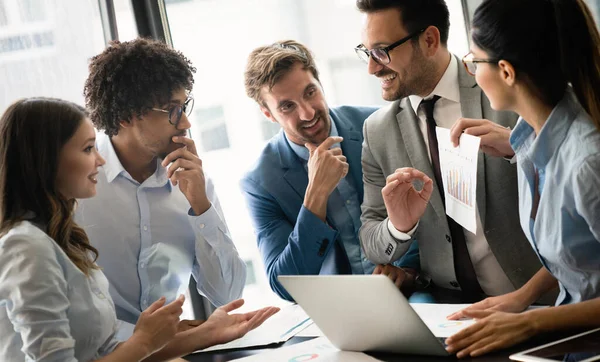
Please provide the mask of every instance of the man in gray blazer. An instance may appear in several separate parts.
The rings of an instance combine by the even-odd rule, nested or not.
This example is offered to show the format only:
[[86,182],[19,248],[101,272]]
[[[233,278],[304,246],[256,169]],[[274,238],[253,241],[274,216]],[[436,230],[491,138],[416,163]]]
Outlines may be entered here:
[[[435,126],[450,128],[460,118],[490,119],[502,127],[514,127],[517,115],[494,111],[473,77],[466,72],[459,59],[448,51],[449,12],[444,0],[357,0],[358,9],[365,14],[362,44],[356,48],[357,54],[368,63],[368,71],[380,79],[383,98],[393,103],[372,114],[365,123],[362,159],[364,186],[360,236],[361,243],[368,258],[375,263],[385,264],[393,262],[405,254],[412,242],[419,240],[421,271],[418,280],[432,287],[427,288],[439,302],[475,302],[489,295],[501,295],[514,291],[530,279],[542,267],[521,229],[518,217],[516,167],[503,159],[479,154],[477,188],[477,231],[474,235],[446,216],[440,175]],[[478,66],[496,67],[494,63],[479,63]]]

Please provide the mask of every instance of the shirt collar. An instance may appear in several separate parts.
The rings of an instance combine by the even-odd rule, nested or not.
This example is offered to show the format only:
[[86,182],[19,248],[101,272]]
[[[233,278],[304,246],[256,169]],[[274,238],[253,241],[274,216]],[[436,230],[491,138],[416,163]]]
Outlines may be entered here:
[[420,104],[423,99],[429,99],[436,95],[448,100],[459,103],[460,101],[460,94],[458,78],[458,63],[457,59],[454,55],[450,54],[450,61],[442,77],[432,92],[424,98],[418,95],[410,95],[409,98],[411,105],[416,115]]
[[126,171],[122,165],[115,151],[110,138],[106,134],[102,132],[98,132],[97,137],[96,143],[97,149],[101,156],[105,159],[106,163],[102,166],[104,170],[108,182],[111,183],[117,176]]
[[540,133],[536,136],[533,129],[523,118],[519,118],[518,124],[512,132],[510,138],[511,146],[517,154],[525,155],[530,158],[536,167],[540,169],[544,168],[552,157],[554,153],[560,146],[564,140],[570,126],[582,109],[572,91],[568,89],[560,102],[555,106],[550,115],[542,127]]
[[[308,149],[304,145],[299,145],[289,140],[287,136],[284,131],[284,135],[286,140],[296,155],[302,159],[308,161],[310,153]],[[331,125],[329,137],[337,137],[339,134],[336,126],[330,111],[329,113],[331,122]],[[338,142],[331,147],[333,148],[341,146]]]
[[[104,170],[108,183],[112,183],[118,175],[122,175],[131,180],[134,181],[132,177],[124,168],[117,155],[109,136],[102,132],[97,134],[96,146],[100,155],[105,159],[106,163],[102,166]],[[166,168],[161,165],[161,159],[157,159],[156,172],[144,183],[149,182],[148,186],[164,186],[166,183],[170,185],[166,176]]]

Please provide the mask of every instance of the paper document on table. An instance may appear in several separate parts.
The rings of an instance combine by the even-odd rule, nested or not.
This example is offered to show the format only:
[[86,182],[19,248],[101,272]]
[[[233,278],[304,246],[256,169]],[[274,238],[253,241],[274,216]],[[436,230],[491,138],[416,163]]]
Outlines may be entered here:
[[447,316],[467,307],[471,304],[444,304],[422,303],[411,303],[411,306],[435,336],[438,337],[446,338],[467,327],[475,323],[475,321],[471,319],[453,320],[448,320]]
[[466,134],[462,134],[460,138],[460,145],[455,148],[450,141],[450,130],[444,128],[436,127],[436,132],[438,143],[440,167],[441,174],[443,181],[446,209],[446,214],[472,233],[476,233],[476,210],[477,206],[476,199],[477,173],[477,167],[480,138]]
[[295,335],[297,337],[321,337],[325,335],[323,333],[315,323],[313,323]]
[[268,319],[259,327],[249,332],[243,337],[225,344],[216,345],[202,350],[194,351],[197,353],[228,349],[243,348],[255,346],[261,346],[284,342],[288,340],[300,331],[312,324],[313,322],[299,305],[295,304],[283,308],[277,313]]
[[[471,306],[471,304],[445,304],[423,303],[411,303],[410,305],[436,337],[446,338],[469,326],[474,324],[475,320],[471,319],[449,320],[446,317],[452,314],[467,307]],[[526,309],[529,310],[548,307],[546,306],[531,306]]]
[[318,338],[265,352],[245,358],[234,360],[242,362],[265,362],[263,361],[276,362],[310,361],[313,362],[321,361],[334,362],[377,362],[378,360],[363,353],[359,352],[353,352],[341,351],[331,344],[331,342],[325,337]]

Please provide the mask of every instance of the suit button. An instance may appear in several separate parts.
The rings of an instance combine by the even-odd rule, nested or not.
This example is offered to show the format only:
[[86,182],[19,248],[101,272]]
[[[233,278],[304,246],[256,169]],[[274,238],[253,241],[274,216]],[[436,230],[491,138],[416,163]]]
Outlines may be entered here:
[[445,236],[447,241],[447,242],[451,243],[452,241],[451,237],[449,236],[451,235],[447,235]]
[[459,286],[458,282],[454,281],[453,281],[449,283],[451,284],[450,285],[455,288],[458,288]]

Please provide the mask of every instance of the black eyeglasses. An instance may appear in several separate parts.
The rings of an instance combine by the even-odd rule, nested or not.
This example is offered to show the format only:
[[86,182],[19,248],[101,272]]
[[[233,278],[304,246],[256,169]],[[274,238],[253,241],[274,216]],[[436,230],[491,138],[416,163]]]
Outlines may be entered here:
[[495,64],[499,62],[499,60],[491,59],[481,59],[475,58],[473,54],[470,52],[462,58],[462,61],[464,65],[466,70],[470,75],[474,76],[476,75],[477,65],[479,63],[484,63]]
[[176,105],[171,108],[167,109],[168,110],[157,108],[152,108],[152,110],[161,112],[168,113],[168,117],[169,123],[177,128],[183,114],[184,113],[189,117],[193,108],[194,104],[194,98],[190,95],[185,101],[182,105]]
[[367,49],[361,44],[355,47],[355,51],[359,58],[366,63],[369,63],[369,58],[372,57],[374,61],[381,65],[385,65],[389,64],[391,60],[389,53],[390,51],[424,32],[428,28],[424,28],[420,30],[409,35],[386,47],[380,48],[375,48],[371,50]]

